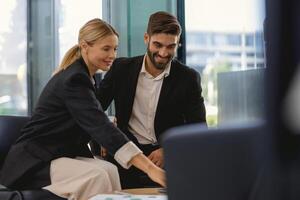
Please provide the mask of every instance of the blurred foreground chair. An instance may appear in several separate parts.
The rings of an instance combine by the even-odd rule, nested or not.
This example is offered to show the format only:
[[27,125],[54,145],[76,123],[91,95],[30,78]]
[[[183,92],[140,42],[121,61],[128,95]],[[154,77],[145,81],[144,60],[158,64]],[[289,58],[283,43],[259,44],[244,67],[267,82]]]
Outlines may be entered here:
[[174,128],[166,132],[163,139],[163,144],[165,155],[165,164],[167,175],[167,191],[169,200],[196,199],[221,200],[274,200],[283,199],[280,197],[281,187],[276,187],[276,184],[280,178],[280,172],[277,168],[278,164],[273,159],[275,152],[272,147],[272,137],[264,123],[254,123],[252,124],[231,126],[214,129],[207,129],[198,124]]

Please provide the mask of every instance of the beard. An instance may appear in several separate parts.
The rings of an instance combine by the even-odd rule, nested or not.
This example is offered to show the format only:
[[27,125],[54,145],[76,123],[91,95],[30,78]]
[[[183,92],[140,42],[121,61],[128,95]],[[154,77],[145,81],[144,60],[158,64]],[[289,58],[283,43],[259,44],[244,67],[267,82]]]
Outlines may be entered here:
[[160,63],[155,60],[155,56],[156,57],[158,56],[158,52],[151,52],[149,48],[149,45],[147,48],[147,55],[149,56],[150,60],[156,69],[160,70],[164,70],[169,63],[174,57],[174,55],[170,54],[167,58],[166,56],[167,60],[167,61],[163,63]]

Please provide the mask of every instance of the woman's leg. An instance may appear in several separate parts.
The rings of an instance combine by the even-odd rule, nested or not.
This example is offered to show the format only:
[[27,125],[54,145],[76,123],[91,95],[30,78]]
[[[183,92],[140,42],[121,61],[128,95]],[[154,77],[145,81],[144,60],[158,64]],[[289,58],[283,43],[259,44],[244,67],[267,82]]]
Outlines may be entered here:
[[103,193],[110,193],[113,191],[112,186],[109,175],[101,166],[97,166],[86,161],[68,158],[63,157],[52,161],[50,169],[51,185],[47,186],[43,188],[57,195],[70,200],[86,200],[98,194]]
[[121,190],[120,177],[119,175],[117,166],[107,161],[99,159],[95,158],[97,159],[82,157],[78,157],[75,159],[82,160],[83,160],[90,163],[96,165],[94,166],[99,167],[103,169],[108,173],[110,180],[110,181],[112,185],[112,190],[115,191],[119,191]]

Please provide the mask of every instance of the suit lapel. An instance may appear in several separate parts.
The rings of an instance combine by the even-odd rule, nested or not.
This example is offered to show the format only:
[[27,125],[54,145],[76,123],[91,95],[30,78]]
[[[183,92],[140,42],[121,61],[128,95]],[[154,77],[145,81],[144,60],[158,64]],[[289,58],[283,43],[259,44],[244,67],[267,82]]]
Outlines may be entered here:
[[127,121],[129,121],[132,110],[135,95],[136,91],[137,83],[140,71],[142,66],[143,60],[143,56],[139,56],[141,57],[137,57],[132,64],[132,67],[129,67],[130,71],[128,75],[129,77],[128,76],[129,85],[128,89],[127,106]]
[[173,62],[172,62],[169,76],[168,76],[164,78],[160,94],[156,110],[156,112],[154,124],[156,130],[156,123],[158,116],[159,118],[160,112],[168,101],[169,92],[170,92],[173,87],[174,83],[173,79],[174,75],[174,67],[175,69]]

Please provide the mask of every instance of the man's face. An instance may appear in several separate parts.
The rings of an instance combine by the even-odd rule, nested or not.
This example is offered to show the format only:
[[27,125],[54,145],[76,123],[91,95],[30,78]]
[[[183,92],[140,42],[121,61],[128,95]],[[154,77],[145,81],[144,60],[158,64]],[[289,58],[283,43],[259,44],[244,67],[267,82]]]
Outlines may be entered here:
[[178,45],[179,37],[180,36],[168,34],[163,33],[155,34],[151,36],[150,36],[146,33],[145,32],[144,39],[145,43],[147,46],[147,54],[155,68],[160,70],[164,70],[169,62],[174,58]]

